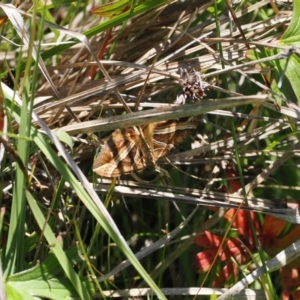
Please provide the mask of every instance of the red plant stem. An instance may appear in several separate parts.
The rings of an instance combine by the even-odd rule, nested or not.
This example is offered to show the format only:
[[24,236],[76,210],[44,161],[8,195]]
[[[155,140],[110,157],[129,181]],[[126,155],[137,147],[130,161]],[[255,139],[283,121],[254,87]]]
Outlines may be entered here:
[[[112,27],[107,30],[105,38],[100,49],[98,53],[98,57],[100,61],[103,57],[106,51],[107,46],[112,34]],[[99,67],[95,66],[92,66],[90,70],[89,75],[90,79],[93,80],[95,78],[97,69]]]

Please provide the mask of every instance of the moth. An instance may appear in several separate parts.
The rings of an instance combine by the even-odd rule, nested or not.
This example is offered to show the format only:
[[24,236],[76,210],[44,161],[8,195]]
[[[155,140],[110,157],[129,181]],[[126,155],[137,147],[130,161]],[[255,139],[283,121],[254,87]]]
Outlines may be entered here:
[[93,165],[93,171],[99,175],[105,177],[115,177],[136,172],[140,172],[146,168],[155,169],[157,160],[165,156],[175,147],[182,143],[197,127],[200,121],[200,117],[191,117],[186,119],[171,120],[148,124],[140,127],[131,127],[123,129],[117,129],[109,137],[104,144],[100,152],[96,158]]

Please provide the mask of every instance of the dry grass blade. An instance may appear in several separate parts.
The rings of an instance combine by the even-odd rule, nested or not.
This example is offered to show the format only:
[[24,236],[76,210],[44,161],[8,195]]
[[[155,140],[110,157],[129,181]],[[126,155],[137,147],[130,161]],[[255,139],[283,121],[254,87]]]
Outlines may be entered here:
[[[220,295],[226,292],[229,289],[221,288],[223,289],[213,288],[202,288],[200,291],[198,287],[190,287],[188,288],[161,288],[165,295],[172,296],[183,296],[181,295],[190,296],[205,296]],[[127,297],[137,297],[148,296],[152,295],[152,291],[147,288],[142,289],[119,290],[103,291],[104,295],[108,297],[116,298]],[[231,299],[237,299],[235,300],[246,299],[252,299],[263,300],[267,299],[263,291],[259,290],[245,289],[247,290],[242,291],[235,295],[233,295]]]
[[[195,189],[184,189],[172,187],[158,187],[144,183],[144,185],[128,182],[120,183],[120,184],[114,188],[114,192],[120,195],[135,198],[162,199],[165,201],[173,201],[175,198],[177,202],[179,202],[210,207],[239,208],[245,202],[245,196],[235,195],[236,194],[231,195],[215,192],[207,192]],[[249,206],[242,206],[241,209],[269,214],[288,221],[295,224],[300,224],[300,217],[297,211],[291,208],[282,208],[282,203],[275,203],[267,199],[256,198],[248,196],[247,199]],[[95,189],[100,192],[107,192],[111,186],[103,184],[96,184]]]

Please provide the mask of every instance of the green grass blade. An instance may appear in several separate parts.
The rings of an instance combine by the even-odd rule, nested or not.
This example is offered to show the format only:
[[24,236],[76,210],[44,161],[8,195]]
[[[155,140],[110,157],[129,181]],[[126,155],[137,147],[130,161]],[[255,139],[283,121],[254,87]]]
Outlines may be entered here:
[[[88,209],[93,215],[99,223],[114,241],[119,248],[128,258],[136,269],[153,290],[154,293],[162,299],[166,299],[163,294],[136,258],[134,254],[128,246],[126,242],[112,218],[84,175],[56,137],[43,122],[34,114],[34,120],[39,122],[40,125],[58,148],[59,151],[66,160],[68,164],[73,170],[77,176],[81,181],[81,183],[77,180],[65,163],[60,159],[49,143],[49,139],[36,130],[32,125],[30,129],[30,136],[32,136],[35,143],[48,159],[49,161],[73,188],[75,192]],[[8,102],[12,95],[5,85],[2,85],[4,93],[7,97]],[[17,122],[20,122],[19,113],[15,111],[11,112]],[[19,103],[21,102],[19,98]]]
[[46,220],[43,215],[36,201],[29,191],[26,191],[26,197],[29,205],[34,216],[36,221],[43,232],[46,239],[51,248],[51,250],[59,261],[61,266],[70,280],[81,298],[82,299],[91,299],[91,298],[88,292],[84,287],[79,277],[74,270],[72,265],[68,259],[59,242],[56,238],[53,232],[50,227],[46,222]]

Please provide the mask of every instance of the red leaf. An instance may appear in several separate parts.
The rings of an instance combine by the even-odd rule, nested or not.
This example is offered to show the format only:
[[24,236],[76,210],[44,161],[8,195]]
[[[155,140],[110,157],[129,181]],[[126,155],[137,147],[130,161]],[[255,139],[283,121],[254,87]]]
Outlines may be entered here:
[[214,280],[213,287],[224,287],[224,283],[228,281],[229,280],[231,275],[237,276],[237,275],[239,271],[238,267],[232,262],[229,262],[220,272],[218,277]]
[[90,13],[99,15],[105,17],[112,17],[116,15],[119,15],[129,10],[130,8],[130,2],[126,0],[116,0],[118,1],[113,1],[109,3],[104,4],[90,10]]
[[244,241],[247,246],[252,247],[254,246],[254,243],[252,230],[250,225],[250,221],[249,214],[252,219],[255,228],[257,232],[260,232],[260,226],[258,221],[254,212],[248,212],[243,210],[239,210],[237,214],[235,216],[236,210],[234,209],[229,209],[224,216],[224,218],[228,220],[228,222],[232,223],[232,226],[237,229],[239,233],[242,237],[246,237],[245,241]]
[[195,264],[198,270],[198,272],[207,272],[211,267],[212,263],[214,260],[216,256],[216,251],[215,249],[211,249],[209,250],[203,251],[196,254],[195,259]]
[[200,246],[208,248],[218,248],[221,243],[223,238],[213,234],[208,231],[205,231],[204,233],[205,235],[200,236],[195,239],[195,243]]
[[281,269],[282,285],[283,290],[282,293],[282,299],[285,300],[293,299],[296,300],[300,299],[300,291],[297,291],[300,285],[299,271],[295,268],[291,268],[287,266]]
[[238,176],[235,171],[231,166],[227,165],[226,170],[225,170],[227,178],[230,188],[230,193],[233,193],[237,191],[241,188],[241,185],[240,180],[236,179],[230,179]]
[[[263,249],[272,257],[289,246],[300,238],[300,225],[295,226],[291,231],[287,233],[284,237],[280,238],[276,238],[275,234],[279,232],[281,232],[280,229],[280,225],[278,225],[278,227],[273,230],[271,229],[266,229],[262,235],[259,238],[260,241]],[[282,223],[283,220],[277,220],[281,223]],[[276,223],[275,221],[274,227],[276,227]],[[267,228],[271,225],[267,224]],[[300,267],[300,263],[296,265]]]
[[285,227],[288,223],[285,220],[274,217],[270,215],[266,215],[263,226],[262,230],[262,234],[263,236],[267,236],[270,238],[274,238],[281,234],[281,233]]

